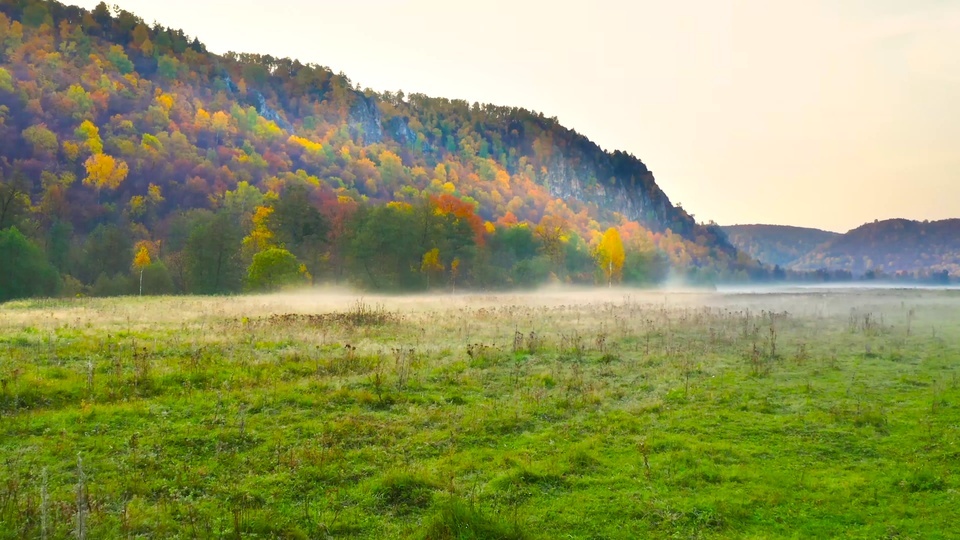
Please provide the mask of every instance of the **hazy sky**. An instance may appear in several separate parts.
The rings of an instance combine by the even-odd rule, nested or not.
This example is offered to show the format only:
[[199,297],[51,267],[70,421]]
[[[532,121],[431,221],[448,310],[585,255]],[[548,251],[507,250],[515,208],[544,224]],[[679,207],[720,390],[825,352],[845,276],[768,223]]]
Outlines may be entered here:
[[[330,67],[375,90],[395,90],[530,108],[554,117],[609,150],[622,149],[643,159],[673,202],[681,204],[703,222],[791,224],[843,231],[878,218],[937,219],[960,216],[960,0],[714,0],[667,2],[659,0],[595,0],[591,1],[493,0],[466,3],[448,0],[232,0],[112,0],[126,10],[199,37],[213,52],[239,51],[288,56]],[[84,0],[77,3],[91,9],[98,0]]]

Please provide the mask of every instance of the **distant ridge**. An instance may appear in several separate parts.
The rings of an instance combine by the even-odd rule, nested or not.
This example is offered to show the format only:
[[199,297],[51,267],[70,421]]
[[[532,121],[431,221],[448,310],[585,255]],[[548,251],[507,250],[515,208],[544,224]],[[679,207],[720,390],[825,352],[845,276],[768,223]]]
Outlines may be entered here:
[[721,229],[726,233],[731,243],[738,249],[767,265],[777,265],[785,267],[810,252],[818,246],[839,236],[839,233],[810,228],[779,225],[756,224],[725,226]]
[[790,264],[790,268],[797,270],[816,270],[822,268],[847,270],[856,275],[894,275],[898,273],[917,274],[921,276],[945,272],[952,276],[960,276],[960,219],[949,219],[937,221],[919,221],[903,219],[890,219],[865,224],[816,247]]

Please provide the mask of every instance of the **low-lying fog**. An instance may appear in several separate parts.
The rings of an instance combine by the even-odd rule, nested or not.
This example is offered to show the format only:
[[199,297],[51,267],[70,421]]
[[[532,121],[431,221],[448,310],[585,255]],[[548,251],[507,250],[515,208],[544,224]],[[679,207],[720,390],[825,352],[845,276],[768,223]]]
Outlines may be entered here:
[[141,325],[195,323],[203,324],[209,317],[234,319],[251,318],[288,313],[315,314],[352,311],[361,307],[416,315],[424,321],[459,315],[461,311],[509,307],[549,308],[553,306],[581,307],[580,312],[598,306],[615,309],[619,305],[664,308],[693,308],[704,307],[734,311],[740,310],[786,312],[796,316],[848,316],[852,311],[903,315],[915,309],[934,320],[950,319],[960,303],[960,287],[909,287],[829,285],[781,287],[724,287],[714,290],[675,287],[659,289],[549,287],[528,291],[504,292],[468,292],[403,295],[373,294],[335,287],[319,287],[272,294],[229,297],[168,297],[88,298],[65,300],[16,301],[0,305],[0,328],[54,328],[62,324],[81,325]]
[[360,303],[373,307],[406,312],[438,312],[467,308],[497,307],[511,305],[536,306],[559,306],[632,303],[680,307],[706,306],[718,308],[787,311],[796,314],[810,314],[847,313],[852,308],[879,309],[884,307],[901,308],[908,304],[953,303],[960,299],[960,287],[901,287],[885,285],[821,285],[814,286],[794,285],[780,287],[748,286],[721,287],[716,290],[676,287],[657,289],[611,288],[587,288],[552,286],[529,291],[499,292],[469,292],[393,295],[371,294],[335,288],[318,288],[260,296],[242,297],[244,305],[259,311],[312,313],[352,309]]

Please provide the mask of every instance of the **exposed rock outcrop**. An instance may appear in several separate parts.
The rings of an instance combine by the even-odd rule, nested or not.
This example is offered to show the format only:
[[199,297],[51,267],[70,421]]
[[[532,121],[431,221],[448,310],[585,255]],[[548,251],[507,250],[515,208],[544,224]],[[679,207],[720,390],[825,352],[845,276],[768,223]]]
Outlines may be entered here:
[[254,91],[251,93],[256,108],[259,115],[268,120],[272,121],[284,130],[293,131],[294,127],[276,111],[269,107],[263,94],[258,91]]
[[348,123],[351,135],[357,138],[362,138],[365,144],[380,143],[383,139],[383,130],[381,113],[375,99],[364,95],[360,93],[357,93],[349,112]]

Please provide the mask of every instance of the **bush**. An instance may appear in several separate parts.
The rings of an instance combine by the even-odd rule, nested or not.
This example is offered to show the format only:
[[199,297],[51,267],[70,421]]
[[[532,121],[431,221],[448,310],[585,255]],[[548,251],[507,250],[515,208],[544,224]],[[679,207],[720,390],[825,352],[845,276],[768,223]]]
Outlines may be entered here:
[[99,297],[105,297],[129,295],[135,290],[132,286],[129,278],[121,274],[110,276],[104,274],[100,274],[94,283],[91,289],[91,295]]
[[84,296],[89,293],[89,289],[81,282],[76,278],[70,275],[67,275],[62,277],[63,284],[60,290],[60,296],[66,298],[72,298]]

